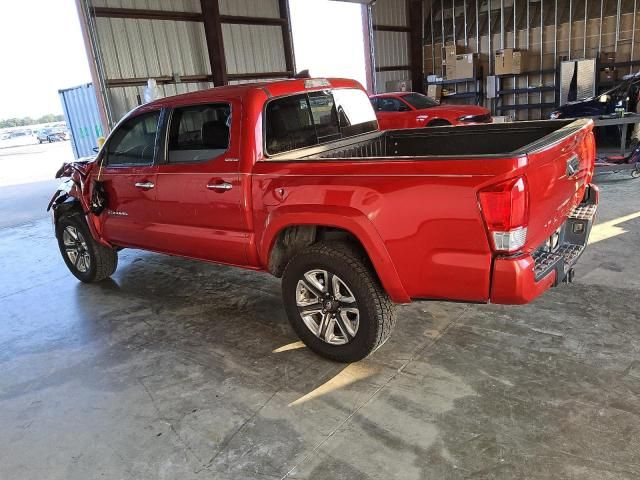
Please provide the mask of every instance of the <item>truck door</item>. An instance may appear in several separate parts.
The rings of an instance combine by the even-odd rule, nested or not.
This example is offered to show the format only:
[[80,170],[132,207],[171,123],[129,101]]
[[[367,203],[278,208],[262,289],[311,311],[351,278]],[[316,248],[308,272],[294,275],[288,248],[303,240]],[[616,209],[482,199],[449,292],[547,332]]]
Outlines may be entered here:
[[238,265],[247,265],[246,249],[249,239],[243,205],[243,180],[239,171],[240,103],[213,102],[174,108],[171,112],[167,129],[167,144],[165,161],[158,166],[157,178],[156,203],[159,219],[157,229],[161,232],[162,244],[157,249],[168,253],[217,262]]
[[148,233],[154,221],[156,172],[154,161],[156,149],[156,140],[160,114],[158,110],[137,115],[118,126],[105,147],[105,157],[100,179],[104,184],[108,199],[106,209],[101,216],[103,234],[108,241],[118,245],[145,248],[152,248],[153,242]]

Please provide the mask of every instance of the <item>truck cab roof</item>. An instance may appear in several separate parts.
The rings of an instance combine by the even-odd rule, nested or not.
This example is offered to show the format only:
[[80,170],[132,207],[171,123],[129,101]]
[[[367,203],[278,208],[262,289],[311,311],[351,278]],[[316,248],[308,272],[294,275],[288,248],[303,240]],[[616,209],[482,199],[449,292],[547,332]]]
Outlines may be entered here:
[[159,99],[141,106],[133,111],[162,107],[173,107],[210,100],[215,100],[225,98],[243,98],[252,92],[259,90],[263,91],[270,97],[276,97],[311,91],[324,90],[334,88],[350,88],[363,89],[362,85],[355,80],[339,78],[302,78],[298,79],[291,79],[256,82],[222,86]]

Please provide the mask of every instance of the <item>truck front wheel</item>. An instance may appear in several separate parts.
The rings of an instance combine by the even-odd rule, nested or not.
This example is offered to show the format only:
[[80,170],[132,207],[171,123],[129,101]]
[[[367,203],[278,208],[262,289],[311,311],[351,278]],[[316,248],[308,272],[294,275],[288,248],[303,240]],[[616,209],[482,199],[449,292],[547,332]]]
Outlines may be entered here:
[[319,242],[301,251],[289,261],[284,271],[282,284],[285,307],[291,325],[303,342],[312,350],[322,356],[340,362],[354,362],[369,356],[388,339],[395,323],[395,307],[380,284],[367,259],[358,248],[344,242]]
[[111,276],[116,271],[118,258],[116,250],[104,246],[94,240],[84,220],[80,214],[72,214],[61,217],[58,221],[56,227],[56,234],[62,257],[71,273],[82,282],[89,283],[101,281]]

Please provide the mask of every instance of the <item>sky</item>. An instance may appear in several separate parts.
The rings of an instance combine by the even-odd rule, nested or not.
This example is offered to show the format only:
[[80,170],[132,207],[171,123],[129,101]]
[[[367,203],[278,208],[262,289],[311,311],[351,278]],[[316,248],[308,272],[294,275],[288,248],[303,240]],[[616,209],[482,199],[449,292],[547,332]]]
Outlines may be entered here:
[[91,77],[79,21],[74,0],[0,0],[0,119],[29,116],[36,117],[51,113],[63,113],[57,90],[91,82]]
[[309,69],[312,76],[325,77],[342,77],[356,79],[366,87],[365,57],[362,24],[362,6],[358,4],[323,0],[290,0],[291,25],[297,71]]
[[[57,90],[91,82],[89,67],[76,7],[75,0],[0,0],[0,119],[29,116],[36,117],[51,113],[63,113]],[[362,28],[353,28],[362,24],[361,5],[327,0],[290,0],[294,49],[297,71],[309,69],[313,76],[332,76],[354,78],[366,86],[365,61]]]

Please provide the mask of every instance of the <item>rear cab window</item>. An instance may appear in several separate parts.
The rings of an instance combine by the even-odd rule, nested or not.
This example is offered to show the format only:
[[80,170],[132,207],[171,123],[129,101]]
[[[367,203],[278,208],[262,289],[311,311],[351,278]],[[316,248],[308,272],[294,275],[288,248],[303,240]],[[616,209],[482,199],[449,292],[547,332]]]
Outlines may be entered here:
[[377,120],[369,99],[366,93],[359,89],[346,88],[303,93],[273,99],[267,103],[265,114],[265,145],[267,155],[273,155],[355,136],[377,130]]

